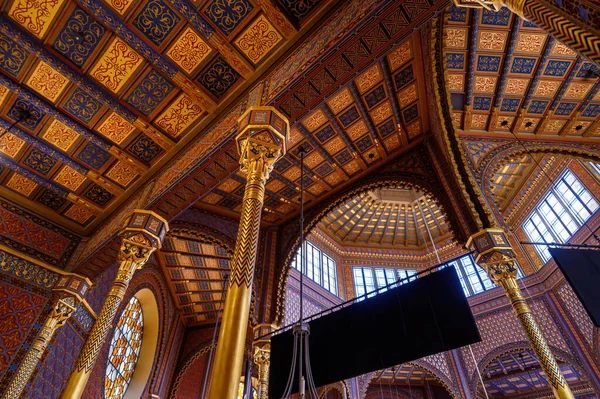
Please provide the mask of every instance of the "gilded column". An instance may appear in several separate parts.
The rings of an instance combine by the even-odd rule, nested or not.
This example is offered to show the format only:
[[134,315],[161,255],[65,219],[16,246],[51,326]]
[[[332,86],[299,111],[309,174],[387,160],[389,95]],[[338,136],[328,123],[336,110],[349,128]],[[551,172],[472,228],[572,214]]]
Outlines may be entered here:
[[562,2],[570,7],[560,7],[554,2],[543,0],[454,0],[455,4],[462,7],[480,7],[498,11],[505,6],[520,17],[530,21],[581,55],[587,58],[600,67],[600,27],[598,23],[600,19],[600,10],[593,6],[588,5],[585,0],[566,0]]
[[227,295],[225,302],[221,329],[219,334],[211,382],[208,394],[208,399],[236,399],[241,376],[245,347],[246,332],[248,325],[251,296],[258,242],[259,227],[266,181],[275,162],[285,154],[289,125],[287,119],[279,114],[273,107],[251,107],[238,119],[238,129],[240,133],[235,137],[240,156],[241,170],[247,174],[247,181],[243,200],[237,239],[233,257]]
[[254,348],[254,353],[253,358],[254,362],[258,367],[258,386],[257,399],[268,399],[269,365],[270,367],[270,336],[263,338],[263,337],[278,328],[277,326],[272,324],[260,324],[254,327],[254,340],[253,344]]
[[135,271],[143,267],[149,257],[160,245],[169,227],[165,220],[151,211],[141,210],[134,210],[132,216],[127,219],[120,235],[122,240],[118,256],[119,270],[100,312],[79,355],[75,368],[70,376],[66,387],[61,396],[64,399],[79,399],[84,390],[100,350],[105,342],[110,327]]
[[486,270],[491,280],[503,288],[512,305],[534,351],[542,369],[546,375],[554,395],[558,399],[574,399],[573,395],[560,369],[556,360],[535,320],[529,307],[518,286],[517,275],[518,270],[512,249],[503,230],[497,229],[487,229],[479,232],[470,237],[467,243],[468,248],[475,251],[477,263]]
[[60,327],[64,325],[82,299],[82,297],[91,285],[91,282],[86,278],[72,274],[64,274],[53,289],[53,302],[51,310],[45,322],[21,363],[7,389],[2,397],[4,399],[16,399],[20,398],[36,367],[47,348],[55,333]]

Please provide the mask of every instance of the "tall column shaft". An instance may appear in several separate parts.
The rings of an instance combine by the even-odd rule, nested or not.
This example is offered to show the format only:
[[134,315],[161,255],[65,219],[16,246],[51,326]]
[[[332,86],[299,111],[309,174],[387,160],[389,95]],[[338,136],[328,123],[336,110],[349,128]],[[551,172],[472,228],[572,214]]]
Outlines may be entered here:
[[246,333],[248,325],[252,286],[257,251],[260,220],[264,197],[265,184],[268,173],[264,160],[260,157],[249,164],[248,170],[247,181],[243,202],[240,223],[232,263],[227,295],[224,307],[223,318],[213,368],[213,375],[208,394],[208,399],[235,399],[237,396],[244,356]]
[[266,345],[261,347],[255,347],[254,357],[254,361],[258,366],[258,378],[259,382],[257,399],[268,399],[269,366],[270,364],[270,345]]
[[485,269],[492,281],[503,288],[512,305],[534,351],[542,369],[546,375],[554,395],[558,399],[574,399],[573,395],[559,367],[557,362],[536,322],[530,309],[518,286],[517,279],[518,268],[514,258],[514,254],[504,230],[499,229],[485,229],[471,236],[466,245],[470,249],[475,252],[475,260],[481,267]]
[[130,218],[126,220],[124,229],[121,234],[122,240],[118,258],[120,264],[118,272],[96,321],[93,326],[80,353],[74,370],[71,374],[61,397],[63,399],[79,399],[82,395],[99,353],[105,342],[111,325],[119,307],[126,293],[130,282],[136,270],[142,268],[153,251],[158,248],[168,229],[168,223],[153,212],[142,210],[135,210]]
[[4,394],[3,399],[16,399],[21,398],[22,393],[53,336],[55,332],[60,326],[64,325],[66,321],[71,315],[75,308],[75,301],[73,297],[69,297],[62,299],[58,299],[54,304],[52,310],[41,329],[39,334],[34,341],[20,365],[16,373],[9,386]]
[[525,300],[519,287],[515,276],[503,279],[498,283],[503,287],[532,346],[542,369],[546,375],[550,384],[555,397],[559,399],[570,399],[574,398],[572,393],[543,335],[536,322],[530,309]]

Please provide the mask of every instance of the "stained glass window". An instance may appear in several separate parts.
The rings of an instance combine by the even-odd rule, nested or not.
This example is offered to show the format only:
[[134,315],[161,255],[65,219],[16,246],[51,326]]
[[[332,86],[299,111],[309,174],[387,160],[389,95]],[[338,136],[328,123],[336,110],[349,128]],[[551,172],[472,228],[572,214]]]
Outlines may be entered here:
[[137,363],[142,342],[143,328],[143,317],[142,308],[139,301],[136,297],[132,297],[117,323],[110,347],[109,357],[106,371],[105,384],[105,399],[121,399],[124,395],[132,378]]

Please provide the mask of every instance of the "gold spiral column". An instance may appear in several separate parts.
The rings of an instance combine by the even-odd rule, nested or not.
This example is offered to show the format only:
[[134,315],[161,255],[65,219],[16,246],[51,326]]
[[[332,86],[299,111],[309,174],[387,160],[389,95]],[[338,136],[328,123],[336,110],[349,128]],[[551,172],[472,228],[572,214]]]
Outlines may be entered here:
[[47,348],[57,329],[64,325],[80,302],[86,302],[81,299],[92,284],[88,279],[77,275],[68,273],[62,276],[53,289],[53,302],[51,310],[45,322],[21,363],[3,396],[2,399],[16,399],[20,398],[36,367]]
[[470,237],[467,243],[468,248],[475,251],[476,256],[475,260],[481,267],[485,269],[492,281],[503,288],[512,305],[534,351],[542,369],[546,375],[555,397],[559,399],[574,399],[573,395],[541,331],[538,326],[526,301],[522,294],[517,282],[517,274],[518,270],[512,249],[503,230],[497,229],[487,229],[479,232]]
[[162,241],[168,230],[168,225],[165,220],[151,211],[141,210],[134,210],[132,216],[126,220],[124,228],[121,233],[122,240],[118,258],[120,265],[118,272],[97,319],[92,328],[80,353],[74,370],[70,376],[66,387],[61,396],[62,399],[79,399],[84,390],[100,350],[105,342],[111,324],[121,302],[124,297],[131,279],[136,270],[142,268],[154,250],[160,247]]
[[[499,11],[502,7],[506,7],[520,17],[532,22],[574,51],[587,58],[600,67],[600,28],[593,19],[576,16],[577,12],[573,13],[551,1],[543,0],[454,0],[455,6],[471,8],[484,8],[491,10]],[[574,2],[585,6],[585,1]],[[575,3],[574,9],[579,9]],[[594,5],[589,8],[594,10]]]
[[251,296],[258,242],[258,235],[266,182],[275,162],[285,154],[289,124],[286,118],[282,116],[272,107],[251,107],[238,119],[238,129],[240,133],[235,137],[240,156],[241,170],[247,173],[247,181],[242,206],[239,228],[232,263],[228,290],[224,306],[223,319],[218,341],[210,386],[208,394],[208,399],[236,399],[238,391],[244,355],[246,334],[248,325]]

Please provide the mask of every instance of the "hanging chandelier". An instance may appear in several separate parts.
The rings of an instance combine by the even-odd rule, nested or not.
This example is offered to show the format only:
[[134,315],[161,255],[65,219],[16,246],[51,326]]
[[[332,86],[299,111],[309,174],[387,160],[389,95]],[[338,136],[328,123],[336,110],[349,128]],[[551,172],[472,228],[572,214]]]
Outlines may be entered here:
[[298,151],[301,161],[300,194],[300,217],[299,221],[300,229],[300,260],[301,264],[300,283],[300,313],[298,322],[293,327],[294,344],[293,348],[292,363],[285,390],[282,399],[288,399],[291,397],[294,384],[294,380],[297,375],[299,399],[319,399],[312,374],[310,359],[309,341],[310,331],[310,325],[304,321],[303,308],[303,273],[305,269],[306,263],[304,240],[304,158],[306,153],[303,147],[299,147]]

